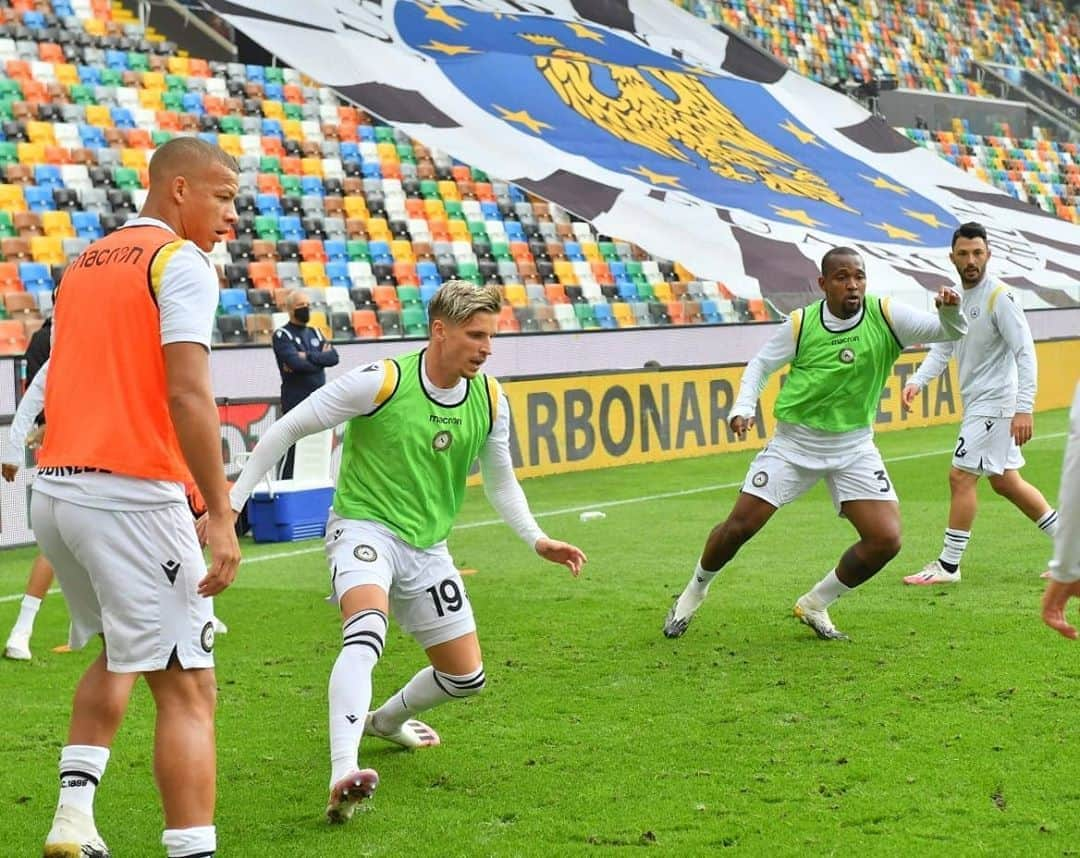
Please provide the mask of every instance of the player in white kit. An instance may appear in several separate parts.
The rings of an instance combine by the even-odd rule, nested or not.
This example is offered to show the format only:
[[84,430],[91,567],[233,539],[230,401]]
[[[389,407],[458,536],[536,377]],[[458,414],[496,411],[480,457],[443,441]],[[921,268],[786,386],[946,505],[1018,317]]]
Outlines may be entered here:
[[1065,608],[1070,597],[1080,598],[1080,384],[1078,384],[1071,410],[1069,434],[1062,473],[1059,500],[1059,527],[1055,537],[1055,551],[1048,571],[1050,579],[1042,599],[1042,617],[1045,623],[1067,638],[1077,638],[1077,630],[1065,619]]
[[1020,447],[1032,438],[1037,369],[1034,342],[1022,309],[1014,301],[1009,290],[986,273],[991,255],[983,226],[974,222],[961,225],[953,235],[951,258],[963,285],[963,309],[970,323],[967,335],[960,341],[935,344],[902,393],[903,407],[908,410],[921,389],[945,370],[950,357],[955,354],[963,409],[963,419],[949,474],[951,501],[942,554],[917,572],[902,579],[906,585],[930,585],[959,582],[961,578],[960,563],[969,541],[977,507],[976,483],[981,476],[986,476],[995,492],[1009,500],[1051,538],[1057,529],[1058,515],[1038,489],[1024,480],[1019,471],[1025,462]]

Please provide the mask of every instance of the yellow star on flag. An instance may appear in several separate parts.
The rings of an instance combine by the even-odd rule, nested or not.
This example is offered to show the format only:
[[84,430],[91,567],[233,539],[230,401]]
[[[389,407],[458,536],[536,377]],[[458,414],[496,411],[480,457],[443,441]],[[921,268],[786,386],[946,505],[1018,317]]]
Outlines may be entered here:
[[427,44],[421,46],[422,49],[442,53],[448,56],[454,56],[466,54],[474,54],[479,52],[467,46],[447,44],[437,40],[433,40]]
[[817,140],[814,134],[797,126],[790,118],[784,123],[779,126],[793,135],[803,144],[811,143],[820,147],[825,148]]
[[867,225],[886,232],[891,239],[901,239],[914,242],[922,242],[916,233],[892,225],[886,222],[881,224],[869,223]]
[[420,4],[425,10],[425,18],[434,21],[447,25],[456,31],[465,26],[465,22],[451,15],[440,5],[434,5],[428,6]]
[[648,183],[654,185],[667,185],[676,188],[680,188],[680,181],[677,176],[664,174],[652,171],[643,165],[633,169],[628,169],[626,171],[644,177]]
[[576,22],[566,22],[566,26],[571,29],[578,38],[586,40],[592,40],[603,44],[604,39],[602,35],[590,29],[584,25]]
[[938,228],[944,226],[943,222],[939,220],[937,216],[932,213],[921,213],[906,209],[902,211],[907,215],[926,224],[932,228]]
[[879,176],[875,178],[863,174],[859,174],[861,178],[865,179],[878,189],[887,190],[894,192],[903,196],[907,196],[909,192],[908,189],[893,183],[883,177]]
[[797,222],[811,228],[820,225],[825,223],[812,218],[804,209],[792,209],[771,205],[774,210],[780,216]]
[[553,126],[549,124],[533,118],[526,110],[512,111],[498,105],[492,105],[498,110],[505,121],[518,123],[526,127],[535,134],[541,134],[541,128],[553,129]]
[[562,43],[555,37],[540,34],[517,34],[523,39],[539,46],[563,47]]

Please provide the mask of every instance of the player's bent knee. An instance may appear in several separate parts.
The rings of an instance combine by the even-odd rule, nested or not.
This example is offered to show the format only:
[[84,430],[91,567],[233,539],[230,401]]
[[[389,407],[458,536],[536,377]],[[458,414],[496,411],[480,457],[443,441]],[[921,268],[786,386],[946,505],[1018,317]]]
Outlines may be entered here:
[[365,656],[373,662],[379,659],[383,651],[388,624],[387,615],[378,609],[368,609],[357,612],[343,621],[342,630],[342,651],[351,651],[354,647],[356,653]]
[[434,677],[436,682],[448,696],[456,698],[463,698],[479,694],[484,688],[486,684],[486,677],[482,663],[475,671],[462,675],[453,675],[434,669]]
[[217,684],[214,669],[204,668],[187,670],[175,668],[158,672],[153,680],[147,679],[158,707],[173,712],[184,713],[184,717],[212,719],[217,704]]
[[978,477],[976,474],[953,467],[949,473],[950,490],[955,493],[974,490]]
[[992,488],[999,496],[1009,497],[1014,491],[1018,482],[1015,477],[1015,472],[1008,472],[992,475],[988,479]]

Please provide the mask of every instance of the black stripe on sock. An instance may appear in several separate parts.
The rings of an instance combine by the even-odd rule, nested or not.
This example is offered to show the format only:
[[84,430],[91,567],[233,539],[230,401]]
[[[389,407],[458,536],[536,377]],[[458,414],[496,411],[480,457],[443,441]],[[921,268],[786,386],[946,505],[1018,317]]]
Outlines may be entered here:
[[452,692],[442,683],[439,672],[432,669],[433,679],[438,686],[447,696],[458,699],[463,697],[466,695],[459,695]]
[[347,643],[362,637],[371,639],[377,643],[380,649],[384,648],[385,642],[383,636],[375,632],[368,630],[359,630],[344,636],[343,641]]
[[482,670],[478,673],[464,679],[453,678],[445,674],[440,674],[441,677],[457,688],[473,688],[483,684],[485,680],[485,676]]
[[93,775],[83,771],[77,770],[65,770],[60,773],[60,779],[67,777],[82,777],[92,782],[95,787],[99,785],[99,779]]
[[377,609],[367,609],[351,616],[343,625],[343,632],[349,628],[355,622],[367,616],[374,614],[379,616],[383,621],[384,625],[388,625],[387,617],[383,612]]
[[169,856],[169,858],[215,858],[215,851],[203,851],[205,852],[193,853],[188,853],[182,856]]
[[365,646],[369,648],[373,651],[377,658],[381,658],[381,650],[377,648],[374,644],[369,641],[361,639],[361,640],[348,641],[343,644],[343,647],[352,646]]

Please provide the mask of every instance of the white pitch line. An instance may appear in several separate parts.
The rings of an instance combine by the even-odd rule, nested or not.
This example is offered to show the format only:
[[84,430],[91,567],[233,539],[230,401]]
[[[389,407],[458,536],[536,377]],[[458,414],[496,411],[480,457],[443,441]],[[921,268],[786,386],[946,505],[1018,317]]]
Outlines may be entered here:
[[[534,513],[536,519],[569,514],[595,509],[601,509],[686,496],[724,489],[737,488],[744,483],[740,481],[702,486],[694,488],[581,505]],[[257,563],[320,552],[324,550],[323,545],[319,546],[272,553],[242,559],[242,565]],[[883,461],[896,462],[947,454],[953,452],[953,447],[946,449],[891,457]],[[454,530],[464,530],[490,526],[503,523],[501,519],[487,519],[454,526]],[[1030,442],[1065,437],[1067,433],[1059,432],[1039,435]],[[0,603],[15,601],[22,598],[23,594],[0,597]],[[54,588],[50,593],[60,592]]]
[[[534,513],[536,519],[581,512],[587,510],[608,508],[685,496],[738,487],[743,484],[743,479],[736,482],[708,485],[694,488],[581,505]],[[323,551],[323,545],[315,547],[268,554],[243,559],[242,564],[254,563]],[[893,462],[924,458],[952,453],[954,448],[891,457],[883,461]],[[490,526],[503,523],[502,518],[495,518],[455,525],[453,530],[464,530]],[[1065,437],[1067,432],[1041,434],[1031,441]]]
[[[0,603],[5,603],[20,600],[24,598],[25,593],[21,593],[17,594],[0,597]],[[47,591],[48,594],[56,594],[62,591],[58,588],[53,588]]]

